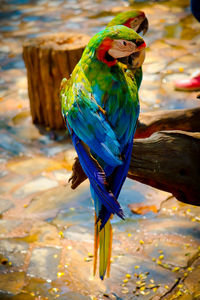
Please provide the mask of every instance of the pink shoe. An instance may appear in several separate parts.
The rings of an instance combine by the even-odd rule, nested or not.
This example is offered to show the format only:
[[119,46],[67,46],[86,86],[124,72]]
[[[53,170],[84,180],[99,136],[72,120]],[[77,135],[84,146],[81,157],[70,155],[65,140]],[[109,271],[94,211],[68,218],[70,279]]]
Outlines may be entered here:
[[196,91],[200,90],[200,74],[197,75],[197,76],[186,79],[179,80],[174,83],[174,84],[176,90],[189,91]]

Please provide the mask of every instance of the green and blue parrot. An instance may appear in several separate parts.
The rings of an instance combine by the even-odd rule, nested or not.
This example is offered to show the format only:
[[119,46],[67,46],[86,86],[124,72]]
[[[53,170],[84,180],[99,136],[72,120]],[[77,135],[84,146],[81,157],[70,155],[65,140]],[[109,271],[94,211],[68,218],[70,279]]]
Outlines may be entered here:
[[67,127],[69,131],[81,165],[90,182],[91,192],[95,208],[94,273],[96,272],[98,247],[99,249],[99,276],[103,280],[107,269],[107,275],[109,276],[112,241],[112,229],[110,221],[114,213],[124,220],[124,215],[121,207],[117,199],[128,172],[132,150],[133,140],[139,113],[138,87],[135,79],[130,77],[124,70],[120,61],[132,63],[131,55],[143,52],[146,45],[143,39],[133,30],[124,26],[118,25],[109,27],[96,34],[90,41],[85,49],[81,58],[74,70],[69,80],[63,79],[61,86],[61,97],[62,113]]
[[[130,11],[126,11],[119,14],[115,17],[108,23],[107,27],[118,25],[123,25],[132,29],[138,33],[139,35],[142,31],[143,35],[145,35],[148,29],[148,20],[143,11],[135,10],[128,10]],[[134,62],[134,66],[133,64],[131,65],[127,63],[127,67],[126,72],[128,72],[130,76],[135,78],[139,90],[142,81],[143,75],[142,69],[141,65],[143,64],[145,57],[145,51],[143,51],[142,56],[141,54],[138,58],[138,53],[134,53],[131,57]]]
[[[144,36],[148,29],[148,21],[143,11],[133,10],[129,10],[124,12],[123,12],[114,17],[108,24],[107,27],[118,25],[123,25],[130,28],[134,30],[139,34],[142,32]],[[143,76],[142,67],[145,57],[145,50],[142,51],[133,53],[130,57],[124,59],[127,61],[123,63],[127,63],[125,64],[121,64],[121,66],[127,74],[134,82],[136,79],[137,86],[139,90]],[[78,166],[78,171],[81,178],[85,178],[85,174],[81,167],[77,156],[76,160],[76,164],[74,165]],[[72,182],[73,189],[77,184],[77,177],[75,173],[73,173],[70,179],[68,180]],[[129,58],[130,61],[131,59],[131,64],[126,60]]]

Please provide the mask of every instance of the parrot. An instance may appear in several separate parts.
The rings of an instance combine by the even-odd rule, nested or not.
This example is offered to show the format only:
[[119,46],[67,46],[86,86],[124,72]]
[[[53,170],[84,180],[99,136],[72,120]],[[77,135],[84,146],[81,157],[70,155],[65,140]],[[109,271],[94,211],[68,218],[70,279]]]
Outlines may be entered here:
[[93,36],[86,47],[79,62],[76,66],[68,80],[64,78],[61,83],[61,90],[60,94],[62,113],[66,126],[70,134],[81,165],[90,182],[90,190],[94,203],[95,211],[94,246],[94,259],[93,274],[96,275],[98,250],[99,248],[99,277],[103,280],[106,274],[109,278],[112,243],[112,227],[110,221],[115,214],[122,219],[124,219],[124,213],[117,199],[128,172],[132,150],[134,134],[135,133],[139,111],[138,87],[136,81],[127,75],[122,66],[125,60],[132,64],[132,59],[128,59],[134,53],[141,52],[145,49],[146,45],[143,39],[134,30],[122,25],[117,25],[106,28]]
[[[108,23],[107,27],[118,25],[123,25],[128,27],[134,30],[139,34],[142,32],[144,36],[148,30],[148,20],[143,11],[134,10],[130,10],[118,14]],[[125,69],[129,74],[130,76],[135,78],[138,88],[139,90],[142,80],[143,76],[142,67],[138,67],[138,65],[142,65],[144,61],[145,57],[145,51],[142,52],[143,55],[140,55],[140,60],[142,61],[139,61],[138,57],[138,53],[134,53],[132,56],[132,60],[134,61],[134,65],[129,65],[127,66],[127,70]]]
[[143,11],[133,10],[129,10],[118,14],[108,23],[107,27],[118,25],[123,25],[130,28],[134,29],[138,34],[142,31],[144,36],[148,29],[148,20],[146,17],[144,12]]
[[[129,10],[116,15],[108,24],[107,27],[118,25],[123,25],[135,30],[139,35],[142,31],[144,36],[145,35],[148,29],[148,20],[145,15],[146,14],[142,11],[134,10]],[[142,65],[144,61],[145,57],[145,50],[142,51],[133,53],[129,59],[133,59],[130,65],[127,61],[125,66],[124,64],[121,65],[124,70],[130,78],[134,81],[136,81],[138,89],[139,90],[141,83],[143,75],[142,69]],[[81,178],[85,178],[85,174],[81,167],[80,163],[79,162],[78,157],[75,158],[76,164],[75,162],[76,167],[76,169],[78,165],[79,175]],[[76,186],[78,178],[77,179],[76,173],[73,172],[71,177],[69,178],[69,182],[72,182],[72,187],[73,189],[75,185]]]

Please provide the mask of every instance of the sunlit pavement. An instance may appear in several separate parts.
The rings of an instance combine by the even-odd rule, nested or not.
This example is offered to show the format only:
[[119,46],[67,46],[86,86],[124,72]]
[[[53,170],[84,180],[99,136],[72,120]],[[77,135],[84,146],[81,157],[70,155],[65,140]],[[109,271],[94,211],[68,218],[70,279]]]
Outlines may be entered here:
[[[45,1],[1,1],[0,80],[0,215],[0,299],[65,299],[69,300],[100,299],[200,299],[200,208],[183,204],[179,202],[169,194],[130,180],[126,181],[119,200],[126,214],[126,220],[122,221],[115,217],[113,221],[114,234],[111,273],[111,277],[102,281],[97,277],[92,277],[93,259],[93,224],[94,212],[87,181],[76,190],[72,191],[68,182],[75,153],[73,147],[64,132],[55,132],[47,128],[37,127],[31,123],[26,77],[26,72],[22,58],[22,45],[26,38],[33,37],[44,33],[77,30],[91,35],[106,25],[116,13],[128,8],[128,2],[122,1]],[[187,93],[174,91],[173,81],[190,75],[200,67],[200,26],[189,12],[189,1],[159,2],[135,2],[133,7],[144,10],[149,20],[150,28],[145,39],[148,46],[146,60],[144,66],[144,78],[140,93],[142,112],[162,109],[189,108],[199,106],[200,101],[196,99],[198,92]],[[144,214],[132,214],[127,205],[132,203],[140,203],[140,211]]]

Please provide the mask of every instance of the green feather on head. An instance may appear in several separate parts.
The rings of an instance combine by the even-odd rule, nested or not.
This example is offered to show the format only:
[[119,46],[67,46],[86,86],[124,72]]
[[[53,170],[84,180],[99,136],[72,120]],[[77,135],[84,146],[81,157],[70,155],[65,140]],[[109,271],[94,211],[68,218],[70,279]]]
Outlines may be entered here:
[[108,23],[107,27],[109,27],[117,25],[123,25],[132,29],[139,33],[143,31],[143,35],[144,34],[147,32],[148,28],[148,20],[146,17],[144,12],[143,11],[133,10],[129,10],[131,11],[126,11],[119,14],[115,17]]
[[144,42],[140,35],[138,34],[133,30],[127,27],[120,25],[115,25],[117,26],[106,27],[108,28],[104,29],[93,36],[86,47],[86,49],[97,49],[106,38],[110,38],[112,40],[122,40],[133,41],[133,42],[137,40],[138,41]]

